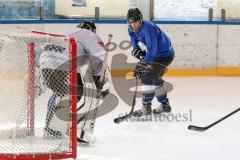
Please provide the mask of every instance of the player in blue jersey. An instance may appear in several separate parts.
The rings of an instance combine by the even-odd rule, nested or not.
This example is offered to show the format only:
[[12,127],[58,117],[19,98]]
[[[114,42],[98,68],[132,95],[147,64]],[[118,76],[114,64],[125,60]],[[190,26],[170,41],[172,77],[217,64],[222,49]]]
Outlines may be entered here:
[[[149,115],[153,112],[153,114],[159,114],[165,112],[171,112],[171,107],[169,101],[167,97],[167,93],[160,95],[155,94],[155,89],[161,87],[164,81],[163,81],[162,77],[168,65],[171,64],[174,58],[174,49],[170,40],[166,34],[155,24],[151,21],[147,21],[143,20],[142,12],[137,8],[133,8],[128,10],[127,17],[128,25],[129,23],[128,31],[131,41],[133,48],[132,55],[139,59],[140,61],[136,66],[135,70],[135,74],[139,76],[141,80],[143,93],[142,105],[142,109],[138,110],[134,112],[134,116],[140,117],[144,116]],[[160,103],[160,106],[152,111],[151,107],[152,101],[155,95]],[[146,51],[142,50],[139,45],[139,42],[143,43],[146,47]],[[149,65],[151,69],[146,69]]]

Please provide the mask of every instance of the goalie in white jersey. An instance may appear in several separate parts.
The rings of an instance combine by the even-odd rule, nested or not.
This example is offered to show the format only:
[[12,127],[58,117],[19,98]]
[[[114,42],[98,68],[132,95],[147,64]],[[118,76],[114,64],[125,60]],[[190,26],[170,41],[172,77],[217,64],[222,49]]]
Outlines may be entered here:
[[[47,135],[53,135],[61,138],[62,133],[67,131],[67,129],[60,128],[55,126],[62,126],[58,123],[63,123],[56,119],[55,111],[60,107],[56,105],[61,103],[66,95],[69,93],[69,83],[67,83],[67,78],[69,69],[64,64],[69,61],[68,55],[64,46],[60,46],[53,44],[48,44],[43,47],[43,51],[40,56],[39,63],[40,61],[40,66],[46,86],[53,91],[53,96],[51,96],[48,102],[48,108],[46,120],[46,125],[44,129]],[[104,56],[105,52],[103,43],[99,37],[96,33],[96,27],[94,23],[87,21],[81,23],[74,29],[66,33],[65,35],[74,37],[77,43],[78,68],[86,57],[89,61],[93,79],[98,90],[101,90],[103,85],[105,81],[100,82],[100,78],[102,71]],[[84,82],[83,84],[82,78],[79,71],[78,76],[77,98],[79,102],[83,94]]]

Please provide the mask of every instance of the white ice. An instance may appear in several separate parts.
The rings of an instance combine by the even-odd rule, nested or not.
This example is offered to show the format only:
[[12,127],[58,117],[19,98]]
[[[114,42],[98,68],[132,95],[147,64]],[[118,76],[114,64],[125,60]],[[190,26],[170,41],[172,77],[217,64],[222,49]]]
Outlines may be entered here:
[[[192,121],[182,122],[172,121],[174,122],[164,121],[132,122],[123,122],[119,124],[114,124],[113,119],[122,113],[128,112],[131,108],[120,99],[119,105],[116,109],[104,116],[97,119],[95,130],[95,142],[89,145],[78,145],[78,160],[151,160],[155,159],[170,160],[237,160],[240,156],[239,152],[240,144],[240,112],[233,115],[215,126],[204,132],[191,131],[187,129],[188,125],[192,124],[201,126],[205,126],[215,121],[223,116],[240,107],[240,77],[167,77],[166,80],[174,85],[173,91],[169,93],[169,97],[173,114],[182,114],[192,112]],[[136,105],[138,109],[141,104],[139,98]],[[153,106],[157,106],[156,98]]]

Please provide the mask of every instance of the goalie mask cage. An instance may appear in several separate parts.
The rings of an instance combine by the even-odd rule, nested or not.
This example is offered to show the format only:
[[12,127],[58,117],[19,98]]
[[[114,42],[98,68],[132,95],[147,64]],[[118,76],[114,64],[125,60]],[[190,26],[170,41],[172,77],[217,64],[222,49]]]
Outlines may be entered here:
[[[74,38],[40,32],[34,32],[30,33],[5,33],[0,33],[0,65],[1,63],[0,72],[0,160],[15,159],[53,159],[76,158],[77,154],[76,133],[77,132],[76,121],[77,116],[76,111],[76,102],[77,104],[76,93],[77,75],[76,71],[77,65],[76,58],[77,46]],[[64,47],[64,54],[69,57],[65,76],[64,81],[65,86],[61,86],[61,83],[57,84],[53,83],[59,91],[65,93],[64,98],[67,105],[63,107],[57,108],[60,110],[54,110],[54,118],[55,124],[51,124],[51,128],[62,135],[55,135],[55,132],[50,133],[46,131],[46,119],[49,108],[49,99],[55,92],[47,85],[46,78],[52,79],[52,72],[43,75],[40,63],[40,56],[44,49],[44,44],[52,44]],[[49,59],[42,59],[43,63],[48,60]]]

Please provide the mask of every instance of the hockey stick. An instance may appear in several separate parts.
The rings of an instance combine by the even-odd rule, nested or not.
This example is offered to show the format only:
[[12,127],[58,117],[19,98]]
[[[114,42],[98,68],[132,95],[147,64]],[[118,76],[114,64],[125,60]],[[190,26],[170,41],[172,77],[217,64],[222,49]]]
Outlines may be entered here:
[[[84,136],[85,132],[83,129],[86,124],[86,120],[87,122],[90,118],[90,124],[89,129],[88,129],[91,134],[93,133],[94,129],[95,122],[97,117],[97,112],[99,103],[101,96],[101,91],[97,89],[96,97],[94,93],[92,93],[92,97],[96,98],[96,105],[95,103],[96,108],[92,110],[94,111],[92,113],[91,110],[91,106],[89,109],[88,113],[84,116],[79,119],[78,118],[78,123],[85,119],[84,123],[82,127],[82,132],[80,133],[80,137],[77,138],[77,141],[79,142],[83,142],[82,141],[88,142],[84,140]],[[110,46],[111,40],[113,36],[114,35],[110,34],[109,33],[107,42],[106,44],[104,57],[103,64],[102,68],[100,72],[100,82],[103,81],[104,76],[106,67],[107,67],[107,62],[109,46]]]
[[[107,69],[107,64],[108,56],[109,48],[111,41],[113,37],[113,36],[114,35],[110,34],[109,33],[108,38],[105,49],[105,53],[104,57],[102,71],[101,69],[100,76],[100,84],[103,80],[104,81],[105,70]],[[101,90],[97,89],[97,93],[96,98],[97,98],[96,107],[94,111],[95,115],[94,119],[93,120],[93,124],[92,122],[93,126],[95,124],[95,120],[97,115],[97,111],[99,103],[101,96]]]
[[137,91],[138,87],[138,77],[136,74],[136,86],[133,98],[132,107],[129,113],[125,115],[114,119],[114,123],[117,123],[118,124],[123,121],[128,119],[129,118],[133,115],[136,102]]
[[108,56],[109,48],[111,41],[111,39],[114,37],[112,36],[114,35],[110,34],[109,33],[107,43],[106,44],[105,53],[104,57],[102,71],[101,69],[100,76],[100,81],[103,81],[105,71],[107,68],[107,62]]
[[237,109],[225,116],[213,123],[207,126],[203,127],[191,125],[188,126],[189,131],[190,130],[202,132],[210,128],[224,120],[237,112],[240,111],[240,108]]

